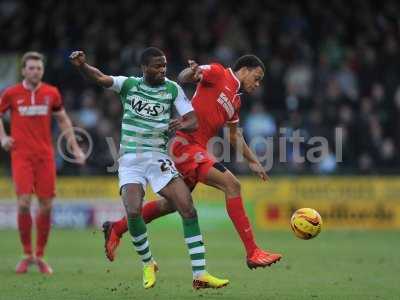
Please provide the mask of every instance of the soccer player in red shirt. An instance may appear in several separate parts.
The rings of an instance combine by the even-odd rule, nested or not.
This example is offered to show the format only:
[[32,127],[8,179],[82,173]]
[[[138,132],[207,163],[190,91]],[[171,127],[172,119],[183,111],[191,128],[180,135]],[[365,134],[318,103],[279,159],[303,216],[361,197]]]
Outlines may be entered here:
[[[177,139],[172,145],[172,156],[178,170],[183,176],[187,185],[192,189],[200,182],[221,190],[225,193],[227,211],[244,245],[247,255],[247,264],[249,268],[266,267],[280,260],[282,256],[278,254],[267,252],[259,248],[255,241],[251,225],[246,215],[242,199],[240,182],[234,175],[208,153],[207,144],[211,138],[217,135],[219,129],[226,125],[228,126],[230,142],[248,161],[249,168],[265,181],[268,177],[263,167],[245,141],[241,132],[238,127],[239,119],[240,99],[239,90],[249,93],[254,92],[263,79],[265,67],[259,58],[253,55],[245,55],[238,59],[233,68],[225,68],[221,65],[216,63],[199,67],[194,61],[189,61],[190,67],[182,71],[177,79],[182,82],[192,82],[197,83],[197,88],[192,100],[192,104],[197,116],[199,124],[198,130],[192,133],[177,132]],[[116,248],[118,247],[120,238],[127,229],[125,218],[115,222],[107,222],[103,225],[105,236],[105,248],[107,257],[113,261]],[[149,222],[159,217],[175,211],[165,199],[145,203],[142,212],[145,221]]]
[[[43,55],[37,52],[26,52],[22,59],[22,71],[23,81],[6,89],[0,96],[0,141],[3,149],[11,152],[12,176],[17,196],[18,210],[18,216],[17,221],[20,238],[23,247],[24,257],[17,265],[16,273],[26,273],[31,264],[36,264],[40,272],[46,274],[52,274],[53,270],[43,259],[44,252],[51,226],[51,217],[52,201],[55,195],[55,182],[56,172],[54,154],[51,136],[51,117],[54,115],[61,130],[66,133],[66,137],[70,144],[77,162],[83,164],[85,160],[85,156],[78,145],[73,131],[71,122],[64,109],[61,97],[57,88],[41,81],[44,71],[44,60]],[[37,238],[35,256],[33,252],[31,242],[31,234],[32,220],[30,210],[32,194],[36,194],[39,204],[39,209],[36,218]],[[11,113],[11,136],[6,135],[2,119],[3,114],[9,109]]]

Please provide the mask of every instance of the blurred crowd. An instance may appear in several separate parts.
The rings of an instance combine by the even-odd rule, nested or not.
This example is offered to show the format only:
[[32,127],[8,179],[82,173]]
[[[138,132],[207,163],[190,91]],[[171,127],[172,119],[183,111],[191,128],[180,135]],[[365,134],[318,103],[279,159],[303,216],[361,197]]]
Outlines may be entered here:
[[[262,156],[274,147],[272,173],[353,173],[357,174],[398,173],[400,146],[400,80],[399,27],[400,3],[396,1],[312,1],[263,1],[249,0],[240,3],[213,0],[197,1],[74,1],[27,1],[3,0],[0,4],[0,27],[1,53],[22,53],[28,50],[42,51],[47,57],[45,80],[61,88],[65,105],[75,125],[86,129],[94,139],[94,148],[86,166],[78,172],[89,174],[105,174],[112,161],[106,137],[112,137],[118,145],[121,109],[118,97],[112,92],[100,89],[83,79],[69,64],[68,56],[72,50],[81,49],[86,52],[90,63],[100,68],[104,73],[112,75],[140,75],[138,57],[142,49],[151,45],[164,49],[168,60],[168,76],[173,80],[189,59],[195,59],[202,64],[218,61],[229,67],[240,55],[253,52],[266,63],[266,72],[263,85],[255,95],[242,97],[241,125],[248,140],[260,136],[272,139],[272,144],[255,146],[258,155]],[[279,143],[279,137],[289,136],[297,130],[305,142],[300,145],[300,153],[304,155],[312,148],[307,142],[314,136],[326,137],[329,151],[321,151],[319,163],[299,162],[291,147],[294,142]],[[59,173],[77,174],[76,168],[59,158],[58,163]],[[249,172],[245,164],[234,161],[228,165],[239,173]],[[193,94],[193,87],[187,86],[188,95]]]

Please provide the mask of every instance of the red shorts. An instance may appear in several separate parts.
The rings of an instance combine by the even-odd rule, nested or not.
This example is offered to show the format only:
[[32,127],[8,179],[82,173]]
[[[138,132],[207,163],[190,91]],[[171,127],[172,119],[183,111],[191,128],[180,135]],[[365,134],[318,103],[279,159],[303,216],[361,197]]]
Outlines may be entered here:
[[40,156],[33,154],[26,154],[12,153],[12,175],[17,195],[31,194],[35,194],[40,198],[53,198],[55,195],[55,187],[56,171],[55,162],[53,156]]
[[174,142],[171,149],[174,162],[177,169],[182,175],[186,184],[192,191],[198,182],[204,182],[210,168],[212,168],[216,161],[212,155],[208,153],[206,149],[200,145],[196,144],[186,144],[179,142]]

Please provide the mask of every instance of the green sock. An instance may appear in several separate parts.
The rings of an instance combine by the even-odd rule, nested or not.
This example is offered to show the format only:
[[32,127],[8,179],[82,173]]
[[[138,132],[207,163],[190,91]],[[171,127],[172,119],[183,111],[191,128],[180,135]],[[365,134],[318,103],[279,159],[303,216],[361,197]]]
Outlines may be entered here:
[[197,217],[190,219],[182,219],[183,223],[184,234],[185,242],[188,248],[191,260],[192,269],[193,277],[197,277],[205,273],[205,267],[206,263],[205,258],[205,249]]
[[152,257],[147,236],[147,231],[145,223],[142,217],[140,216],[136,218],[128,217],[128,227],[130,234],[132,238],[132,242],[136,251],[140,256],[143,263],[147,263],[151,261]]

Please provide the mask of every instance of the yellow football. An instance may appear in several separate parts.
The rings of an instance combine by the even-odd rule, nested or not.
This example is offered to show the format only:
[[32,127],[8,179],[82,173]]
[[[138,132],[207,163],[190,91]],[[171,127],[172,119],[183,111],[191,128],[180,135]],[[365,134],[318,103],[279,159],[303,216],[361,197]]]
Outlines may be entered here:
[[292,216],[290,221],[292,229],[294,233],[298,238],[306,240],[311,239],[315,237],[320,233],[322,224],[322,219],[319,213],[315,210],[311,208],[302,208],[295,211]]

